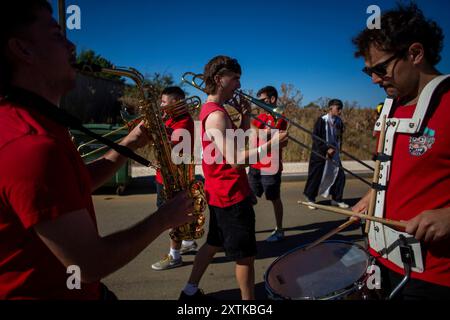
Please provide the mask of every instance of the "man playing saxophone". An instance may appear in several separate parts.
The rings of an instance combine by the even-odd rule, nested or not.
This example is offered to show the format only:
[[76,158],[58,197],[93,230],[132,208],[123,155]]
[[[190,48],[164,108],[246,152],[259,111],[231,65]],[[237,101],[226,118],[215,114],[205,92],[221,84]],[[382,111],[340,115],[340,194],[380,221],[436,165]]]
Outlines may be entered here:
[[[152,265],[152,269],[157,270],[165,270],[181,266],[183,263],[181,255],[188,252],[193,251],[197,249],[197,243],[193,240],[188,240],[178,241],[171,239],[170,242],[170,252],[160,260]],[[172,136],[174,131],[180,129],[187,130],[191,139],[191,148],[193,148],[194,142],[194,122],[188,110],[186,110],[187,112],[179,116],[175,116],[163,111],[163,117],[165,120],[165,125],[173,144],[175,145],[182,141],[173,141]],[[173,106],[182,101],[185,100],[185,93],[180,87],[175,86],[164,89],[161,95],[161,108]],[[163,179],[160,170],[157,170],[156,174],[157,208],[161,207],[164,203],[163,189],[164,189]]]
[[[3,98],[0,102],[0,240],[0,299],[105,299],[116,297],[99,281],[124,266],[132,260],[165,230],[192,221],[193,203],[187,192],[182,192],[155,213],[130,228],[102,237],[98,232],[91,192],[103,184],[125,163],[126,159],[115,151],[111,151],[92,163],[85,165],[71,140],[67,129],[42,110],[56,110],[62,96],[75,86],[75,46],[62,35],[60,27],[52,17],[52,9],[47,0],[20,0],[16,1],[3,1],[0,5],[0,87]],[[149,143],[145,130],[138,125],[120,144],[131,149],[136,149]],[[80,271],[81,285],[79,289],[69,288],[67,270],[76,265]]]

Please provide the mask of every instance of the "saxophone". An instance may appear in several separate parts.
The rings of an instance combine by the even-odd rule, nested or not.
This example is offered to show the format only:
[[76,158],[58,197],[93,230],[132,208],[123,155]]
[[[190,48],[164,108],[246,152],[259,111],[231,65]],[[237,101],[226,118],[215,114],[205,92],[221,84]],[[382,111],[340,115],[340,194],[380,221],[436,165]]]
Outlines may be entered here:
[[190,155],[190,162],[177,165],[174,164],[171,157],[172,151],[171,141],[167,133],[162,114],[161,109],[158,102],[159,94],[154,87],[145,84],[145,79],[141,73],[133,68],[105,68],[95,65],[80,64],[76,66],[79,71],[90,73],[97,73],[99,72],[128,78],[134,81],[139,91],[139,110],[149,134],[153,144],[152,151],[158,163],[158,168],[160,169],[164,184],[164,189],[163,196],[165,200],[171,199],[177,193],[183,190],[188,190],[190,196],[193,201],[194,207],[193,215],[197,218],[193,222],[177,227],[170,232],[170,237],[175,241],[199,239],[203,236],[205,231],[203,227],[205,222],[206,199],[204,191],[203,182],[195,180],[195,167],[193,154]]

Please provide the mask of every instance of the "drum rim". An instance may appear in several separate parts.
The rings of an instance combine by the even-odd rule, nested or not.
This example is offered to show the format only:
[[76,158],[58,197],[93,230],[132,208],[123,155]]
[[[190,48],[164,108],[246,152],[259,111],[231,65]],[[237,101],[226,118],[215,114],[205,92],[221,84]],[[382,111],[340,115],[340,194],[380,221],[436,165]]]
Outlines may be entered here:
[[[322,297],[303,297],[299,299],[295,299],[289,298],[275,292],[274,288],[271,288],[268,280],[268,275],[271,270],[276,263],[280,260],[292,253],[305,247],[311,243],[307,243],[307,244],[294,248],[282,255],[272,262],[264,274],[264,279],[266,292],[272,297],[272,300],[330,300],[335,299],[343,295],[352,293],[352,292],[357,290],[357,288],[360,284],[360,280],[365,277],[362,277],[356,282],[340,290],[335,292],[331,295],[327,295]],[[361,250],[365,252],[368,258],[367,267],[370,265],[370,254],[360,245],[353,242],[338,240],[329,240],[321,243],[321,244],[332,243],[339,243],[350,244],[353,246],[359,247]]]

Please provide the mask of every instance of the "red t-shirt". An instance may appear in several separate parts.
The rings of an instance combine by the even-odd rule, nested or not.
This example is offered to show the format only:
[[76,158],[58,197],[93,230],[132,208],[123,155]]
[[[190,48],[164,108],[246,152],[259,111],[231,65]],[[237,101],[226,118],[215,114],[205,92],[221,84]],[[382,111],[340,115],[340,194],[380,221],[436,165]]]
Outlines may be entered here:
[[[182,138],[178,141],[173,141],[172,136],[173,132],[178,129],[184,129],[190,132],[191,140],[191,147],[194,151],[194,121],[190,115],[186,115],[186,116],[176,119],[169,118],[165,123],[165,124],[168,135],[170,136],[172,141],[172,145],[176,145],[182,141]],[[156,173],[156,182],[162,185],[163,181],[159,168]]]
[[[205,181],[205,191],[208,204],[214,206],[222,208],[228,207],[242,201],[250,195],[250,189],[245,168],[237,169],[226,163],[225,158],[220,164],[212,161],[217,156],[214,148],[208,147],[212,142],[209,138],[205,137],[205,123],[209,115],[213,112],[217,111],[224,112],[228,118],[229,116],[225,109],[217,103],[209,102],[204,104],[201,110],[200,117],[202,124],[201,130],[203,154],[202,165]],[[238,129],[236,128],[233,123],[233,129]],[[212,152],[208,151],[212,149]],[[211,164],[207,163],[214,162]]]
[[[426,124],[426,130],[418,136],[412,136],[408,134],[396,134],[389,183],[386,195],[385,206],[385,217],[388,219],[408,221],[426,210],[450,207],[450,127],[449,123],[450,105],[450,91],[443,95],[441,102],[434,113]],[[446,286],[450,286],[450,239],[431,245],[421,245],[426,248],[425,261],[425,273],[412,273],[412,277],[429,282]],[[399,106],[394,112],[394,118],[412,118],[416,105],[410,106]],[[402,269],[383,258],[379,257],[379,261],[387,267],[399,273],[404,274]],[[371,253],[378,258],[378,253],[371,249]]]
[[70,138],[68,130],[32,111],[5,101],[0,102],[0,253],[0,299],[100,299],[100,283],[81,284],[81,290],[68,290],[66,283],[69,275],[64,266],[52,253],[36,234],[33,228],[38,223],[57,218],[63,214],[87,208],[96,226],[95,215],[91,197],[91,183],[89,174],[74,145]]
[[[279,119],[277,122],[272,115],[264,113],[257,116],[260,121],[253,119],[252,123],[256,128],[261,129],[269,129],[270,127],[274,127],[280,130],[287,130],[287,122],[283,119]],[[256,163],[251,165],[252,168],[258,169],[263,171],[270,172],[272,167],[271,160],[272,158],[271,153],[267,153],[267,156],[262,159],[262,161]],[[283,171],[282,160],[282,151],[280,148],[279,159],[279,171]],[[257,145],[258,147],[267,141],[261,141],[258,137]],[[265,126],[261,121],[268,123]],[[278,172],[273,172],[274,175]]]

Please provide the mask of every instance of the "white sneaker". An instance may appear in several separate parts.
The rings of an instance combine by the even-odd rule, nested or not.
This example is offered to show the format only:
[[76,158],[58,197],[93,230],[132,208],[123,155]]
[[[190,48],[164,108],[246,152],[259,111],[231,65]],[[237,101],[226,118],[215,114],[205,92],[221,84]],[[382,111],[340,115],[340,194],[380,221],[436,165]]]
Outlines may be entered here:
[[316,210],[317,208],[313,206],[311,206],[315,204],[315,202],[314,201],[310,201],[312,200],[310,199],[307,197],[306,196],[307,204],[311,204],[307,206],[310,210]]
[[183,262],[181,257],[178,259],[173,259],[171,255],[169,254],[168,254],[159,261],[151,265],[153,270],[158,270],[158,271],[170,269],[178,267],[183,265]]
[[194,240],[192,243],[187,245],[184,243],[182,243],[182,245],[180,249],[180,254],[182,255],[191,252],[196,252],[198,248],[198,246],[196,242]]
[[284,232],[285,231],[276,229],[271,234],[266,240],[266,242],[278,242],[284,239]]
[[[309,205],[306,207],[309,208],[311,210],[316,210],[317,208],[313,206]],[[315,203],[309,202],[307,203],[309,204],[313,204]]]
[[346,209],[350,207],[349,205],[343,202],[339,202],[332,200],[331,203],[332,206],[338,206],[340,208]]

